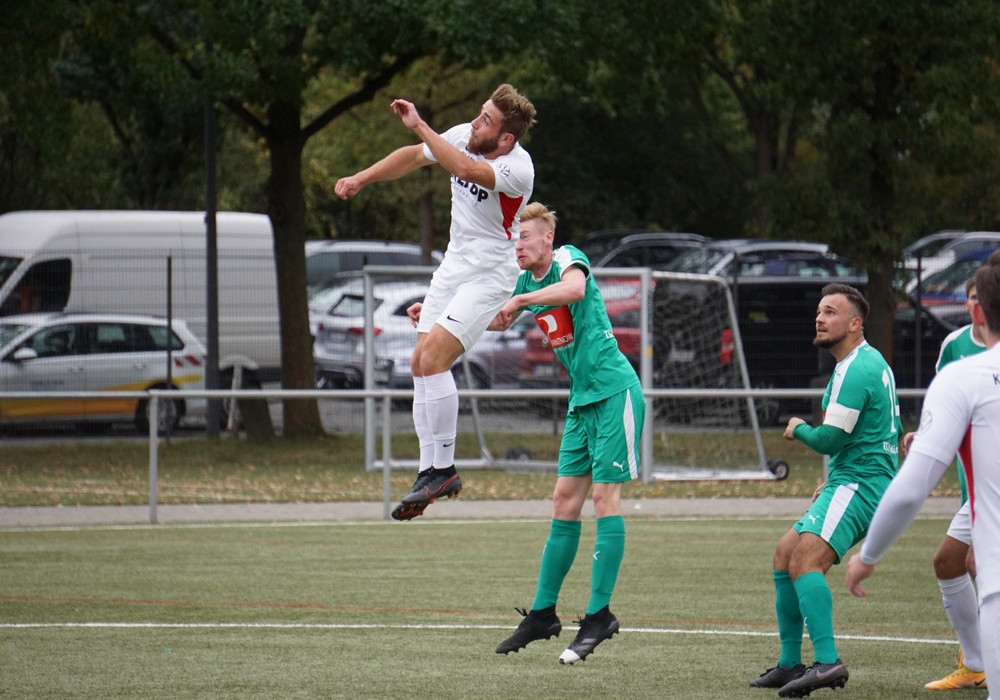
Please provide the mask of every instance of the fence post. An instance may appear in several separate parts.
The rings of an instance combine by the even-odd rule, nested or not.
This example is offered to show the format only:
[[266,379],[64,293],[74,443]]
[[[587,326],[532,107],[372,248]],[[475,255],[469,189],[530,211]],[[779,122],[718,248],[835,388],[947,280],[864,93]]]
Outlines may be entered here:
[[151,392],[148,403],[149,431],[149,509],[149,521],[152,525],[157,523],[158,481],[158,413],[159,405],[158,396]]

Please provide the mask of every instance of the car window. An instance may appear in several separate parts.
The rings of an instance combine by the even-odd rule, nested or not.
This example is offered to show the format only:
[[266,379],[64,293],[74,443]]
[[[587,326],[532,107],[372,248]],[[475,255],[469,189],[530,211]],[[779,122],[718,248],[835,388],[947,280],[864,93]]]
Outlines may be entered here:
[[690,249],[682,253],[666,266],[666,270],[670,271],[706,274],[714,267],[727,255],[728,251],[716,248],[706,247]]
[[99,354],[112,353],[119,353],[129,351],[129,345],[126,334],[125,326],[120,323],[98,323],[94,325],[93,336],[94,340],[92,351]]
[[4,347],[16,337],[26,330],[29,326],[22,324],[5,323],[0,325],[0,347]]
[[602,267],[642,267],[647,265],[644,247],[633,246],[632,247],[621,249],[600,263]]
[[425,295],[420,295],[418,296],[414,296],[405,300],[395,308],[392,315],[406,317],[408,316],[407,309],[415,303],[423,301]]
[[40,358],[65,356],[75,354],[78,350],[78,328],[73,324],[62,324],[41,329],[30,338],[25,344],[36,352]]
[[1000,238],[996,239],[983,239],[961,240],[955,243],[951,250],[957,259],[972,253],[996,248],[1000,248]]
[[[364,294],[345,294],[341,298],[329,311],[327,315],[341,317],[355,317],[364,316]],[[378,309],[384,301],[378,298],[373,298],[374,309]]]
[[152,343],[148,350],[165,351],[169,348],[175,350],[180,350],[184,348],[184,342],[172,329],[170,330],[165,326],[136,326],[136,329],[142,329],[141,333],[146,336],[142,342],[147,342]]
[[129,351],[141,352],[165,351],[169,348],[175,350],[183,349],[184,345],[182,340],[172,331],[168,331],[166,326],[155,326],[143,324],[129,324],[125,326]]
[[10,276],[16,268],[23,260],[24,258],[7,256],[0,256],[0,286],[2,286]]

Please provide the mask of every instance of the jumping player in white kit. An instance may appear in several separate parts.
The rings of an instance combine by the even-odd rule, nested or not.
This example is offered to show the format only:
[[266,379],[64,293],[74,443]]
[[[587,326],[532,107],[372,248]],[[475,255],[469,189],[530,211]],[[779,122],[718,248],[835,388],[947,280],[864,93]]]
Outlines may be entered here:
[[953,362],[942,368],[931,383],[924,401],[919,429],[899,472],[885,493],[872,519],[867,538],[859,552],[850,559],[846,575],[847,588],[857,596],[867,595],[861,582],[872,574],[881,558],[917,515],[925,499],[947,469],[956,454],[960,455],[968,488],[980,605],[980,634],[986,679],[989,686],[1000,687],[1000,512],[1000,333],[1000,251],[996,251],[974,277],[978,299],[971,309],[974,322],[984,325],[983,334],[988,349],[980,354]]
[[424,302],[410,313],[419,334],[410,364],[414,382],[413,417],[420,448],[419,474],[412,488],[392,514],[396,520],[408,520],[420,515],[436,498],[457,496],[463,486],[454,466],[459,402],[451,367],[464,351],[472,347],[510,296],[520,271],[514,253],[520,213],[533,191],[534,165],[519,141],[534,122],[536,113],[532,104],[509,85],[503,84],[484,103],[477,119],[439,134],[422,120],[412,102],[393,100],[391,108],[424,143],[400,148],[368,168],[336,182],[335,193],[345,200],[372,182],[392,180],[435,162],[451,173],[452,200],[450,238],[443,262],[434,274]]

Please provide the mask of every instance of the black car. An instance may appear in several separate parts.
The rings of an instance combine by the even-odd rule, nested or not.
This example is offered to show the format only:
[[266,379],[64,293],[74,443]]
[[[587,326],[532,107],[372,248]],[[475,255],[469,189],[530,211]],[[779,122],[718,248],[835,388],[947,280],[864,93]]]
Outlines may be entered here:
[[682,253],[701,245],[710,240],[697,234],[689,233],[654,231],[600,231],[589,234],[578,246],[588,257],[593,267],[648,267],[654,269],[663,269]]

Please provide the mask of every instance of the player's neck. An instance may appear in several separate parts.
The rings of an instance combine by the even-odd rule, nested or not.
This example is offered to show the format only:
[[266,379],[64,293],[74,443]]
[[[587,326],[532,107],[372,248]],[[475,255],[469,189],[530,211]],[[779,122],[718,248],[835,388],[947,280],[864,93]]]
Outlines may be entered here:
[[856,336],[849,335],[835,345],[830,348],[830,352],[838,363],[845,359],[852,352],[858,347],[866,341],[862,333]]
[[551,251],[539,258],[537,262],[530,267],[529,269],[534,279],[539,280],[543,278],[547,274],[551,267],[553,258],[552,252]]

